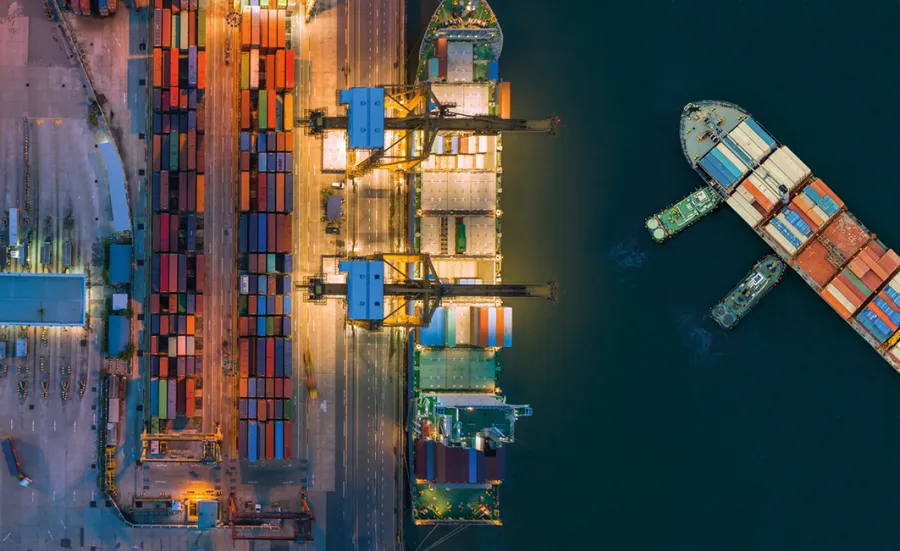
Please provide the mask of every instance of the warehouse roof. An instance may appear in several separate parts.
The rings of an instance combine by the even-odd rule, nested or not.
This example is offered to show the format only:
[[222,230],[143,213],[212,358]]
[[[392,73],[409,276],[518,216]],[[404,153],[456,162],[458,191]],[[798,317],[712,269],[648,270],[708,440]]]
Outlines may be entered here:
[[98,145],[99,151],[106,167],[110,191],[114,228],[115,232],[131,231],[130,215],[127,198],[125,175],[121,159],[114,144],[109,141]]
[[110,244],[110,271],[109,275],[110,283],[131,283],[131,278],[132,249],[131,245],[115,244]]
[[211,500],[203,500],[198,502],[198,528],[202,530],[205,529],[212,529],[216,528],[218,521],[218,502]]
[[84,325],[86,304],[86,277],[82,274],[36,274],[16,273],[14,274],[0,274],[0,325],[76,326]]
[[108,324],[109,337],[108,342],[108,352],[113,355],[118,354],[124,350],[130,341],[130,320],[124,316],[113,315],[109,317]]
[[384,316],[383,302],[384,298],[384,283],[383,279],[384,261],[343,261],[338,265],[341,272],[347,273],[347,293],[348,317],[352,320],[382,320]]

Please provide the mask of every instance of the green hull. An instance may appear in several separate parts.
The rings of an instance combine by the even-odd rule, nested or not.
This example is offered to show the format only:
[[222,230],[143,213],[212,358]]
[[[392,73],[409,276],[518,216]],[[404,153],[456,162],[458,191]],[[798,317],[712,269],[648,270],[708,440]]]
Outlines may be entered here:
[[710,316],[725,329],[732,329],[780,280],[783,275],[785,266],[783,261],[775,255],[768,255],[757,262],[750,271],[734,289],[720,302],[715,305],[710,311]]
[[645,225],[654,240],[660,243],[680,232],[716,209],[721,202],[721,198],[705,187],[697,190],[678,202],[646,220]]

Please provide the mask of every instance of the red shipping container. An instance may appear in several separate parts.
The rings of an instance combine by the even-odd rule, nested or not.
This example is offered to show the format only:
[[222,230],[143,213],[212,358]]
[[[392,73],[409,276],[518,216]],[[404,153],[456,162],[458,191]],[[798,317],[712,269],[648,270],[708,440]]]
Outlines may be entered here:
[[275,384],[274,397],[278,399],[283,398],[283,378],[275,378]]
[[[274,95],[276,80],[276,75],[275,54],[267,54],[265,57],[265,72],[266,90],[268,90],[267,97],[270,97],[274,99]],[[268,105],[274,113],[274,101],[269,101]],[[273,121],[273,115],[269,114],[269,121]],[[274,128],[274,124],[270,124],[268,128]]]
[[258,175],[257,196],[257,211],[262,212],[266,211],[267,199],[267,173],[261,173]]
[[169,316],[165,315],[161,315],[159,322],[159,333],[161,336],[165,336],[169,334]]
[[[276,71],[275,72],[275,86],[277,90],[283,90],[285,87],[285,70],[286,58],[284,50],[279,49],[276,53],[275,62]],[[272,125],[273,129],[276,126]],[[268,80],[268,73],[267,78]]]
[[248,336],[248,329],[249,321],[247,317],[241,316],[238,321],[238,332],[239,336]]
[[151,297],[150,304],[151,314],[159,314],[159,294],[152,294]]
[[[178,284],[178,255],[174,254],[168,254],[169,260],[168,262],[169,266],[169,290],[172,292],[177,292]],[[172,219],[176,219],[173,216]]]
[[168,358],[161,358],[159,364],[159,375],[162,380],[168,377]]
[[162,46],[165,48],[169,48],[171,45],[171,10],[167,9],[162,9]]
[[276,176],[276,212],[284,212],[285,208],[284,183],[284,173],[278,173]]
[[292,214],[285,214],[282,229],[281,227],[281,232],[284,236],[284,246],[281,251],[287,253],[292,253]]
[[[197,87],[200,91],[205,89],[206,75],[206,51],[198,51],[198,62]],[[199,130],[203,129],[201,125],[198,129]]]
[[277,117],[276,104],[277,95],[273,92],[267,93],[268,107],[267,113],[268,117],[268,128],[272,129],[276,128],[276,121]]
[[195,288],[198,293],[202,293],[204,288],[205,273],[204,266],[204,255],[198,254],[196,257],[196,267],[195,276],[196,284]]
[[169,226],[169,219],[170,215],[167,213],[162,213],[160,216],[160,242],[159,251],[169,251],[169,234],[168,230]]
[[[257,421],[266,421],[266,401],[263,399],[257,399]],[[257,381],[257,386],[259,383]]]
[[150,351],[151,355],[155,355],[158,354],[158,348],[157,337],[155,336],[151,336]]
[[246,398],[248,394],[248,379],[242,375],[239,380],[239,398]]
[[180,106],[181,110],[188,110],[188,91],[185,89],[179,89]]
[[204,300],[202,295],[196,295],[195,300],[195,314],[198,316],[202,316],[203,312],[203,304]]
[[263,51],[269,48],[269,28],[268,24],[269,14],[270,10],[266,9],[260,9],[259,12],[261,31],[260,47]]
[[293,90],[294,86],[294,54],[293,50],[286,50],[285,75],[285,87],[289,90]]
[[270,460],[274,459],[274,445],[275,441],[274,432],[274,422],[269,422],[265,424],[266,430],[266,459]]
[[257,313],[257,303],[256,298],[255,296],[251,296],[250,300],[248,302],[248,315],[256,315]]
[[179,56],[173,51],[170,56],[170,77],[169,86],[172,88],[177,88],[179,85]]
[[[275,397],[275,379],[268,377],[265,380],[265,390],[266,398],[270,399]],[[272,405],[269,409],[269,413],[270,417],[272,416],[274,411],[274,407]]]

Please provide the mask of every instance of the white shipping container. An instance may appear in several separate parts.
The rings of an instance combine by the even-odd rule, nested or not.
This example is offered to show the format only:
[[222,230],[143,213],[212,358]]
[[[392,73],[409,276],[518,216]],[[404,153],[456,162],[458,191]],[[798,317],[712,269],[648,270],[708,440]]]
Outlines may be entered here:
[[456,315],[456,342],[457,346],[470,345],[471,341],[472,307],[464,306],[455,307]]
[[776,217],[802,244],[807,240],[807,237],[805,236],[791,224],[783,213],[779,213]]
[[814,205],[811,210],[823,220],[823,224],[829,220],[829,216],[819,207],[816,205]]
[[839,289],[832,284],[829,284],[826,289],[833,297],[851,313],[855,311],[856,307],[843,295]]
[[802,174],[799,168],[790,161],[780,150],[776,150],[767,161],[777,166],[792,182],[797,182],[802,178]]
[[764,151],[743,132],[740,125],[729,133],[729,137],[749,156],[758,161],[764,155]]
[[189,22],[188,18],[189,12],[185,10],[180,13],[180,40],[179,47],[182,51],[187,50],[188,46],[189,38]]
[[739,170],[741,175],[745,174],[750,170],[745,163],[741,161],[739,157],[732,152],[724,143],[721,143],[715,148]]
[[191,356],[195,355],[195,337],[189,335],[186,339],[186,355]]
[[779,150],[783,151],[792,162],[799,167],[804,177],[811,175],[811,170],[786,146],[782,146]]
[[259,49],[251,49],[250,54],[250,89],[259,89]]
[[[778,184],[785,185],[788,189],[792,189],[795,184],[795,182],[778,167],[770,157],[763,164],[760,170],[768,172],[768,178],[774,178]],[[774,189],[778,190],[778,185],[776,185]]]
[[168,340],[169,341],[168,350],[169,355],[177,354],[178,342],[178,338],[175,336],[170,336]]
[[726,200],[729,205],[749,226],[754,227],[757,222],[748,212],[740,202],[740,197],[736,195],[733,195]]
[[777,188],[777,183],[768,178],[764,178],[761,170],[757,169],[748,178],[754,186],[763,193],[771,200],[774,196],[776,199],[780,197],[780,193]]
[[467,142],[467,151],[471,154],[477,153],[478,143],[477,137],[473,135],[466,138]]
[[763,156],[770,151],[771,147],[744,121],[736,127],[750,140],[751,140],[762,153],[763,154],[756,159],[758,160]]
[[474,160],[476,170],[485,170],[485,154],[480,153],[475,155],[475,162]]
[[793,257],[796,253],[796,248],[781,234],[779,230],[770,223],[765,226],[765,230],[773,240],[777,243],[787,252]]
[[488,136],[481,135],[483,136],[478,136],[478,153],[488,153]]
[[898,275],[891,279],[889,286],[896,292],[900,293],[900,275]]
[[743,183],[736,188],[738,194],[743,198],[749,203],[752,204],[755,200],[751,193],[745,188]]
[[474,169],[474,155],[460,155],[458,158],[458,165],[460,169]]
[[799,181],[803,181],[810,173],[809,169],[804,166],[798,159],[784,150],[786,148],[782,148],[778,150],[780,157],[776,162],[782,167],[788,167],[794,177]]

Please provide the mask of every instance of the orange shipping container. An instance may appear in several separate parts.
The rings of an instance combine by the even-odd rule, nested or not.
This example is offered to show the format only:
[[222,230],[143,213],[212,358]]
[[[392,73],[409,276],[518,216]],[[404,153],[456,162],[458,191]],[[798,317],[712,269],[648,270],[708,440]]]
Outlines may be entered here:
[[868,249],[864,249],[860,255],[856,258],[861,258],[864,263],[878,276],[881,281],[885,280],[889,275],[882,267],[877,264],[877,259],[872,256]]
[[285,246],[283,252],[287,253],[291,253],[293,244],[292,239],[292,216],[288,214],[284,216],[285,220],[280,230],[284,236]]
[[160,378],[167,378],[169,373],[168,372],[168,358],[161,358],[160,361],[159,368]]
[[249,319],[244,316],[240,316],[238,323],[238,328],[239,336],[247,336],[248,334]]
[[239,397],[243,398],[247,397],[248,391],[248,379],[242,374],[239,381]]
[[278,10],[277,15],[277,42],[276,47],[282,49],[286,48],[286,25],[285,10]]
[[206,81],[206,51],[198,51],[198,61],[197,88],[200,90],[204,90]]
[[285,50],[278,50],[276,53],[275,65],[276,69],[276,78],[275,85],[278,90],[283,90],[285,87]]
[[195,316],[191,315],[186,315],[186,331],[187,335],[195,335]]
[[277,76],[276,75],[276,54],[269,54],[265,56],[265,72],[266,88],[269,92],[268,96],[274,96],[274,92],[276,85]]
[[498,116],[505,119],[509,119],[511,111],[510,106],[510,95],[511,91],[509,82],[501,82],[498,86]]
[[826,300],[826,302],[834,308],[846,319],[850,317],[851,313],[831,294],[829,290],[825,289],[820,295]]
[[193,377],[186,380],[186,402],[185,413],[186,417],[191,418],[195,416],[195,395],[194,388],[195,386]]
[[154,48],[153,53],[153,86],[159,88],[163,87],[162,80],[162,75],[163,51],[159,48]]
[[162,9],[162,28],[161,26],[162,33],[162,44],[164,48],[170,47],[171,43],[171,11],[168,9]]
[[284,132],[280,132],[276,134],[276,151],[285,151],[285,136]]
[[196,209],[198,213],[203,213],[205,209],[205,174],[197,174],[196,179]]
[[873,301],[866,306],[879,317],[891,330],[893,332],[897,330],[898,326],[891,321],[890,319],[876,303]]
[[251,42],[251,11],[249,7],[244,7],[242,11],[241,24],[241,39],[242,49],[246,50],[250,48]]
[[270,10],[270,15],[268,19],[268,33],[270,42],[269,47],[276,50],[278,42],[277,32],[278,26],[278,18],[276,10]]
[[169,316],[163,314],[160,318],[160,335],[168,335],[169,331]]
[[278,173],[276,176],[276,211],[280,212],[284,212],[285,208],[284,202],[284,173]]
[[240,210],[245,212],[250,210],[250,173],[245,171],[241,173],[240,198]]
[[868,268],[859,258],[855,258],[850,261],[848,265],[850,269],[858,278],[862,278],[868,270]]
[[771,202],[764,194],[759,191],[753,183],[746,179],[741,185],[746,189],[761,206],[768,212],[773,208],[773,204]]
[[827,194],[839,207],[843,207],[844,203],[840,199],[822,180],[817,178],[811,185],[814,185],[813,189],[815,189],[821,193]]
[[268,30],[269,28],[268,23],[270,10],[266,9],[260,9],[260,20],[261,30],[260,49],[265,50],[269,48],[269,34]]

